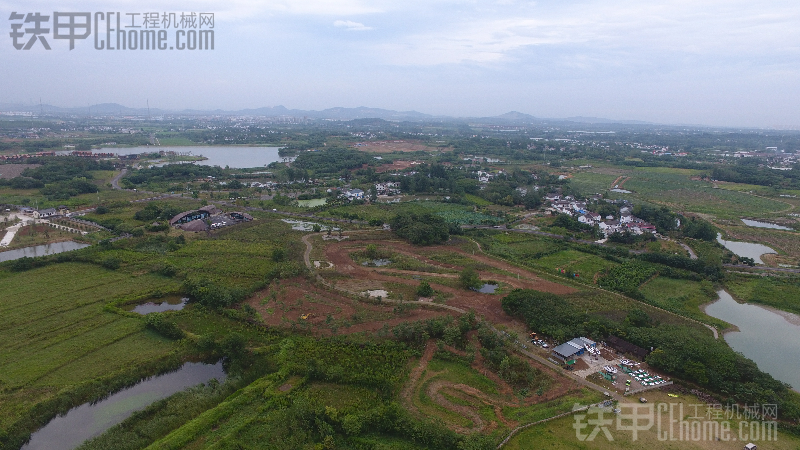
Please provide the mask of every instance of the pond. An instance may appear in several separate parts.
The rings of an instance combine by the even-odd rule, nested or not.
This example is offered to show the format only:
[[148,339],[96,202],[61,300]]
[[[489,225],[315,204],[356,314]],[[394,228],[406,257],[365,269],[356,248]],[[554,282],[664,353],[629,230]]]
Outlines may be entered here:
[[746,219],[741,219],[744,224],[748,226],[763,228],[766,228],[782,230],[787,230],[792,231],[792,228],[787,227],[770,223]]
[[73,449],[89,439],[95,437],[129,417],[135,411],[143,409],[154,402],[169,396],[192,386],[207,382],[213,378],[223,383],[226,377],[221,362],[209,364],[187,362],[177,371],[149,378],[131,387],[116,393],[94,404],[87,403],[72,409],[65,415],[54,418],[44,427],[32,434],[30,442],[23,446],[22,450],[50,450]]
[[165,297],[158,303],[154,302],[148,302],[136,305],[127,305],[123,307],[124,310],[138,313],[144,315],[155,312],[173,311],[182,310],[185,306],[189,299],[185,297],[177,296],[171,296]]
[[322,206],[326,204],[328,199],[322,198],[318,199],[302,200],[297,201],[299,207],[311,207]]
[[784,312],[776,312],[757,305],[739,303],[727,292],[722,290],[718,292],[719,300],[705,307],[705,312],[709,315],[735,325],[739,328],[739,332],[725,333],[724,338],[731,347],[757,363],[759,368],[781,381],[788,383],[796,389],[800,388],[800,316]]
[[481,288],[477,290],[477,291],[481,293],[494,294],[499,285],[495,284],[483,284]]
[[752,258],[757,263],[762,264],[761,255],[770,253],[775,254],[777,252],[771,248],[761,244],[733,241],[727,241],[722,239],[721,234],[718,233],[717,238],[717,242],[727,248],[738,256]]
[[392,263],[392,261],[388,259],[376,259],[372,260],[366,261],[361,264],[364,266],[375,267],[379,267],[386,266]]
[[[125,155],[157,152],[162,151],[173,151],[181,155],[204,156],[207,160],[195,162],[200,165],[236,168],[247,168],[267,166],[271,163],[291,159],[282,157],[278,154],[280,147],[209,146],[164,147],[160,146],[146,146],[144,147],[122,148],[104,148],[91,150],[96,153],[113,153],[119,155]],[[65,155],[70,152],[57,152]]]
[[64,241],[55,243],[41,245],[6,251],[0,252],[0,262],[15,260],[25,257],[37,257],[60,253],[68,251],[72,251],[90,246],[89,244],[75,242],[73,241]]
[[[298,231],[313,231],[314,225],[319,225],[322,232],[323,231],[327,231],[329,227],[318,223],[291,219],[282,219],[280,220],[286,223],[292,225],[292,229]],[[337,231],[340,229],[337,227],[333,227],[331,231]]]

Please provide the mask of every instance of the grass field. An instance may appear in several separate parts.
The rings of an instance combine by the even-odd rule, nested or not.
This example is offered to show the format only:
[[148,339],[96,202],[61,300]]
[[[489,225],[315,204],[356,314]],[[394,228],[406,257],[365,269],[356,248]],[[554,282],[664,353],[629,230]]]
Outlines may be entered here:
[[[654,204],[662,204],[678,211],[712,214],[719,218],[736,218],[745,216],[766,217],[779,211],[786,210],[790,205],[781,201],[754,196],[743,190],[714,189],[710,183],[691,179],[692,175],[698,175],[697,171],[678,169],[645,167],[620,170],[609,175],[607,169],[597,169],[593,172],[581,172],[574,174],[571,182],[583,195],[599,192],[611,198],[624,198],[634,201],[638,200]],[[609,193],[608,189],[617,177],[623,174],[629,178],[624,185],[624,189],[632,191],[631,194]]]
[[[726,420],[730,426],[730,433],[706,433],[706,437],[699,433],[700,439],[680,438],[678,424],[672,425],[672,432],[670,436],[669,412],[672,407],[674,420],[684,420],[688,422],[710,422],[705,416],[707,409],[705,402],[692,395],[679,394],[677,398],[667,396],[664,392],[652,391],[645,394],[649,406],[654,408],[653,422],[649,422],[650,413],[645,409],[640,410],[642,416],[640,424],[647,429],[638,432],[635,439],[631,430],[623,428],[631,423],[629,419],[618,422],[619,417],[609,411],[603,414],[603,419],[608,420],[607,427],[612,440],[608,439],[602,430],[590,440],[587,436],[595,429],[593,424],[579,431],[585,440],[579,439],[575,433],[576,416],[572,415],[528,428],[513,437],[503,449],[512,450],[527,450],[533,448],[542,448],[560,450],[593,450],[630,449],[673,450],[681,449],[704,450],[716,450],[739,449],[749,442],[754,442],[759,448],[780,450],[797,449],[800,444],[800,439],[779,429],[776,440],[763,440],[751,433],[749,427],[750,421],[745,419]],[[597,413],[590,414],[582,413],[584,416],[578,419],[585,425],[588,420],[599,419]],[[622,413],[630,415],[633,411],[628,408],[623,409]],[[721,424],[726,419],[724,414],[716,420]],[[746,420],[747,428],[739,426],[742,420]],[[656,412],[657,408],[663,408],[659,416]],[[694,405],[698,405],[696,414]],[[703,419],[692,419],[699,416]],[[727,436],[727,440],[721,439]]]
[[787,311],[800,314],[800,280],[793,278],[784,279],[755,276],[744,276],[740,275],[735,277],[729,277],[725,284],[730,293],[741,301],[761,304]]
[[702,282],[673,279],[660,276],[651,280],[639,289],[650,304],[672,312],[723,328],[727,327],[726,323],[708,316],[700,310],[700,306],[718,299],[713,286],[710,282]]
[[67,263],[19,273],[0,272],[3,294],[0,304],[0,314],[4,319],[0,329],[0,401],[3,405],[0,415],[0,428],[6,428],[36,404],[47,400],[60,391],[91,380],[112,376],[129,369],[133,366],[163,357],[176,347],[173,343],[144,330],[143,321],[103,311],[103,305],[115,298],[145,294],[154,290],[169,291],[178,287],[174,281],[153,275],[134,276],[84,264]]

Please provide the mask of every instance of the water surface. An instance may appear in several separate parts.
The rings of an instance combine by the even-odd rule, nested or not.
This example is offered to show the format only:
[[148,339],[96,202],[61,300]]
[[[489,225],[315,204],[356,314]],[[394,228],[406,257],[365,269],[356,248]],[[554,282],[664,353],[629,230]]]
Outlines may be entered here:
[[300,200],[297,201],[299,207],[313,207],[325,205],[327,203],[327,199],[323,198],[318,198],[320,199]]
[[763,262],[760,257],[764,254],[772,253],[773,254],[778,253],[770,247],[761,244],[733,241],[727,241],[722,239],[721,234],[718,233],[717,238],[717,242],[730,250],[738,256],[752,258],[756,263],[763,264]]
[[[724,338],[731,347],[757,363],[761,370],[770,374],[777,379],[792,385],[795,389],[800,388],[800,324],[800,317],[789,313],[777,313],[763,307],[751,304],[743,304],[736,302],[728,292],[722,290],[718,292],[720,299],[704,308],[707,314],[737,326],[740,331],[725,333]],[[787,317],[792,318],[794,323],[790,322]]]
[[494,284],[483,284],[483,286],[477,291],[481,293],[494,294],[499,285]]
[[0,252],[0,262],[15,260],[25,257],[37,257],[60,253],[84,248],[90,246],[89,244],[75,242],[73,241],[63,241],[61,242],[53,243]]
[[766,222],[757,221],[753,220],[745,219],[741,219],[744,224],[749,226],[762,228],[766,228],[782,230],[787,230],[792,231],[791,228]]
[[[205,156],[207,160],[199,161],[194,164],[235,168],[249,168],[266,166],[273,162],[285,160],[278,153],[280,147],[250,147],[228,146],[191,146],[181,147],[145,146],[143,147],[121,148],[104,148],[92,150],[96,153],[113,153],[119,155],[165,152],[174,151],[180,155]],[[70,152],[57,152],[65,155]]]
[[133,412],[143,409],[152,403],[195,385],[205,383],[214,378],[221,382],[226,378],[221,362],[212,365],[208,364],[187,362],[177,371],[149,378],[131,387],[118,392],[95,404],[86,403],[70,410],[66,415],[57,417],[32,435],[29,443],[23,446],[21,450],[68,450],[73,449],[89,439],[95,437],[129,417]]
[[182,310],[185,306],[189,299],[185,297],[175,296],[169,296],[171,297],[166,297],[159,302],[148,302],[136,305],[128,305],[122,309],[129,311],[132,311],[144,315],[155,312],[173,311]]

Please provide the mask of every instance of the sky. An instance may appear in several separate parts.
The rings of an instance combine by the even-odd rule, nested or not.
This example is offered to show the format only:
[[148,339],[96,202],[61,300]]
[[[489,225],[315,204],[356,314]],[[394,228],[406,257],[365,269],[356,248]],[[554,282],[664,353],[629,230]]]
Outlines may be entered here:
[[[101,103],[168,109],[232,110],[281,105],[297,110],[363,106],[459,117],[499,115],[513,110],[544,118],[583,116],[662,123],[741,127],[800,128],[800,3],[795,0],[740,1],[736,0],[548,0],[537,1],[377,0],[165,0],[153,3],[147,0],[0,0],[0,103],[45,103],[68,108]],[[119,12],[124,26],[132,19],[140,26],[144,13],[214,13],[214,50],[97,50],[94,39],[106,39],[106,21],[98,22],[99,35],[76,41],[74,50],[67,39],[53,39],[53,12],[94,12]],[[48,52],[38,40],[30,50],[16,50],[11,37],[13,12],[49,14]],[[173,47],[179,29],[169,28],[166,42]],[[30,32],[18,41],[27,44]]]

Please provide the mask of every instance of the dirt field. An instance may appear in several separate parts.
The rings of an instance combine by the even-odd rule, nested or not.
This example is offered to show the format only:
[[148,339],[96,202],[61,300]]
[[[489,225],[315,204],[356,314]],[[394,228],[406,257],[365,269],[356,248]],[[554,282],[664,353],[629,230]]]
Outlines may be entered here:
[[416,165],[420,164],[420,162],[416,161],[397,160],[390,164],[385,164],[378,167],[374,170],[378,173],[399,171],[407,169]]
[[[356,149],[362,151],[374,153],[410,152],[426,151],[433,151],[437,150],[437,147],[432,147],[419,142],[402,140],[391,141],[359,142],[351,145]],[[451,150],[451,148],[444,148],[441,150]]]
[[39,167],[39,164],[2,164],[0,167],[0,179],[9,179],[14,178],[20,176],[25,169]]
[[[503,415],[503,407],[520,408],[547,402],[565,395],[570,392],[579,390],[580,386],[576,383],[555,373],[549,368],[539,365],[531,361],[531,365],[545,372],[552,380],[550,387],[541,395],[533,395],[525,398],[515,397],[513,388],[484,365],[483,360],[478,350],[470,368],[488,378],[497,386],[497,395],[490,395],[472,386],[461,383],[455,383],[442,378],[446,373],[442,371],[437,372],[428,370],[428,366],[433,358],[436,348],[434,341],[429,341],[421,358],[411,370],[410,377],[401,394],[402,402],[414,413],[425,417],[425,410],[418,403],[419,396],[426,396],[435,404],[471,422],[471,427],[445,420],[446,426],[459,433],[488,432],[500,426],[515,428],[519,423]],[[478,413],[479,409],[489,405],[493,410],[495,420],[486,420]],[[463,356],[463,352],[445,345],[446,351]],[[473,334],[471,341],[479,350],[480,345]]]
[[[258,311],[268,326],[290,328],[296,330],[305,330],[315,335],[350,334],[360,332],[376,332],[385,327],[391,328],[403,322],[423,320],[451,313],[447,311],[431,310],[419,308],[395,313],[394,305],[380,306],[338,294],[330,290],[318,287],[303,278],[295,278],[282,281],[269,287],[248,300],[247,303]],[[301,316],[306,314],[310,314],[305,320]]]
[[[331,281],[339,288],[357,294],[367,289],[386,289],[387,284],[401,284],[413,289],[420,283],[412,277],[426,277],[434,289],[448,297],[446,304],[467,310],[472,310],[496,326],[503,325],[516,329],[525,327],[506,314],[502,309],[499,296],[470,291],[454,286],[458,275],[383,268],[365,267],[355,263],[349,253],[364,249],[368,242],[359,242],[354,235],[351,240],[329,243],[325,249],[325,258],[334,265],[334,270],[343,278]],[[575,292],[573,288],[544,280],[525,270],[480,254],[473,255],[453,246],[443,245],[423,248],[425,252],[443,252],[450,253],[487,267],[519,274],[519,277],[493,272],[478,270],[482,279],[490,279],[515,288],[524,288],[560,294],[567,294]],[[424,264],[445,269],[462,270],[462,266],[435,261],[419,255],[420,248],[398,241],[385,241],[381,243],[386,250],[409,256]],[[353,289],[352,283],[358,285]]]

